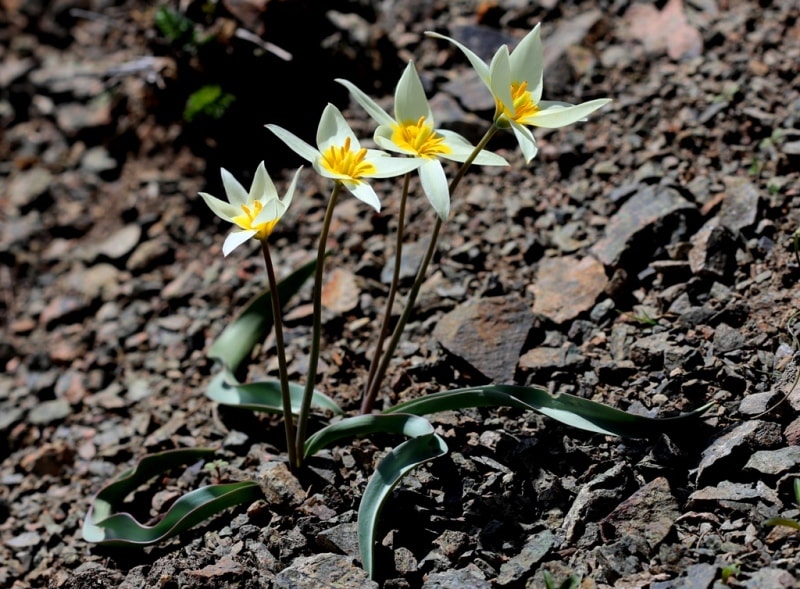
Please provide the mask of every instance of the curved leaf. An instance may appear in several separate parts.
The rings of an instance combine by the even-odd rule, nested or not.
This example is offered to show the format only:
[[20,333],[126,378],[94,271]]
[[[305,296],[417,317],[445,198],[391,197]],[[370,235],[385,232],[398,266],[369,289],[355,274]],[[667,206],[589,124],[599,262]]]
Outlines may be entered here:
[[420,464],[443,455],[448,451],[446,443],[438,434],[433,433],[411,439],[399,445],[383,458],[367,485],[358,510],[358,532],[360,552],[363,566],[371,578],[374,571],[374,548],[377,526],[381,511],[390,493],[403,477]]
[[[232,376],[223,371],[212,379],[206,391],[206,395],[213,400],[221,404],[267,413],[283,414],[280,381],[265,381],[243,384],[231,382]],[[338,415],[344,413],[334,400],[320,392],[314,391],[312,398],[312,406],[322,409],[327,409]],[[292,410],[295,415],[299,412],[304,391],[304,386],[289,382]]]
[[[272,326],[274,321],[270,299],[270,291],[267,289],[250,300],[235,320],[226,327],[213,343],[208,353],[209,357],[220,361],[233,373],[237,372],[242,362],[248,357],[257,343],[261,341]],[[303,285],[314,272],[316,265],[316,259],[306,264],[288,276],[278,284],[278,293],[281,304],[285,305],[288,300],[301,289]]]
[[676,417],[664,418],[653,418],[634,415],[587,399],[563,393],[552,395],[545,388],[510,385],[489,385],[430,394],[398,405],[386,410],[385,415],[399,412],[425,415],[442,411],[479,407],[490,407],[507,406],[536,411],[573,427],[600,434],[646,438],[684,426],[687,420],[698,418],[714,404],[709,403],[693,411]]
[[342,439],[363,436],[372,433],[387,433],[402,434],[412,438],[433,434],[433,428],[429,421],[416,415],[402,414],[373,414],[350,417],[329,425],[316,432],[306,440],[304,451],[304,457],[310,457],[320,450]]
[[116,513],[123,499],[139,486],[166,470],[212,456],[215,450],[207,448],[173,450],[149,455],[140,460],[135,467],[124,472],[113,482],[105,486],[94,498],[84,521],[82,532],[85,540],[96,543],[130,545],[148,545],[175,535],[192,527],[229,507],[252,501],[262,496],[259,485],[252,481],[206,486],[187,493],[178,499],[155,526],[143,525],[128,513]]

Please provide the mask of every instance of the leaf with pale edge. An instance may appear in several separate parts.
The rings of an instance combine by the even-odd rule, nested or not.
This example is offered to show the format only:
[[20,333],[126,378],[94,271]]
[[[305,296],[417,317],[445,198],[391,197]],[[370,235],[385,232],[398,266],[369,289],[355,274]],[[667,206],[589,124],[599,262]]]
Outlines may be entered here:
[[206,448],[172,450],[148,455],[141,459],[134,468],[124,472],[111,483],[105,486],[94,498],[84,521],[82,532],[84,539],[90,542],[115,545],[149,545],[173,536],[192,527],[229,507],[251,502],[263,496],[258,484],[252,481],[206,486],[187,493],[179,498],[156,525],[151,526],[143,525],[128,513],[117,511],[127,495],[146,482],[161,473],[175,467],[192,463],[212,456],[216,450]]
[[536,411],[563,423],[589,432],[626,437],[645,438],[673,430],[678,427],[684,427],[687,420],[698,418],[714,404],[709,403],[691,412],[674,417],[664,418],[653,418],[635,415],[583,398],[563,393],[552,395],[545,388],[510,385],[488,385],[431,394],[403,403],[386,410],[383,414],[404,413],[426,415],[438,412],[468,408],[507,406]]

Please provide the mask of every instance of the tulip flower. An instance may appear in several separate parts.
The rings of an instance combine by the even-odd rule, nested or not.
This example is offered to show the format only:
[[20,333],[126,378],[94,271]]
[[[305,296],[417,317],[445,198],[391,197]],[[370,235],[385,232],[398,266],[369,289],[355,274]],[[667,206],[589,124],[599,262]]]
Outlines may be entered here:
[[292,133],[273,123],[265,126],[299,155],[311,163],[316,172],[324,177],[330,178],[346,187],[357,198],[380,212],[380,202],[374,190],[366,180],[372,178],[386,178],[401,175],[413,170],[419,166],[419,162],[407,158],[391,157],[383,151],[363,148],[341,113],[334,105],[328,104],[322,114],[317,133],[317,149]]
[[280,219],[288,208],[296,188],[298,177],[302,167],[298,169],[284,198],[281,200],[262,160],[256,171],[249,192],[225,168],[221,169],[222,181],[229,203],[203,192],[199,193],[211,210],[219,217],[237,226],[240,230],[229,233],[223,245],[223,253],[226,257],[236,248],[251,238],[262,241],[267,239]]
[[538,24],[519,43],[512,52],[507,45],[500,46],[488,65],[467,47],[451,38],[436,33],[428,32],[429,36],[444,39],[458,47],[465,55],[483,82],[493,95],[496,105],[494,121],[499,128],[511,128],[518,142],[527,163],[537,154],[536,142],[528,127],[559,128],[582,120],[590,114],[610,102],[610,99],[598,99],[575,105],[565,102],[542,100],[543,82],[543,52],[540,28]]
[[[448,219],[450,207],[450,197],[448,183],[440,158],[464,163],[476,149],[464,138],[455,132],[435,128],[434,118],[421,82],[414,65],[410,62],[405,69],[396,87],[393,117],[386,113],[375,101],[349,81],[340,79],[335,80],[347,88],[353,97],[379,125],[374,134],[374,142],[385,150],[404,154],[419,161],[419,172],[423,191],[436,212],[444,222]],[[480,151],[473,163],[487,165],[509,165],[503,157],[487,151]]]

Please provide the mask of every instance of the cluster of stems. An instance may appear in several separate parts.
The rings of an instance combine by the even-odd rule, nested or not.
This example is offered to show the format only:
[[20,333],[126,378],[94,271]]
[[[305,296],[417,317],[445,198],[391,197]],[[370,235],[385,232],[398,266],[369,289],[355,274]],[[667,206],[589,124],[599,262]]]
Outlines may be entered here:
[[[266,266],[274,322],[276,351],[278,358],[279,372],[288,456],[292,470],[302,467],[312,398],[316,383],[322,336],[322,288],[327,239],[335,207],[343,186],[342,182],[336,181],[326,208],[318,245],[312,299],[313,308],[311,348],[309,354],[308,371],[296,425],[294,419],[290,393],[281,315],[281,305],[278,295],[277,283],[267,240],[262,240],[262,251]],[[443,222],[438,215],[424,256],[417,270],[415,279],[407,295],[403,310],[389,338],[391,319],[398,291],[405,227],[406,208],[410,184],[410,173],[406,173],[403,184],[396,238],[394,271],[387,296],[386,305],[362,396],[361,414],[371,413],[395,351],[412,312],[429,267],[435,253]],[[472,153],[461,165],[448,186],[451,198],[470,165],[499,128],[493,123]]]

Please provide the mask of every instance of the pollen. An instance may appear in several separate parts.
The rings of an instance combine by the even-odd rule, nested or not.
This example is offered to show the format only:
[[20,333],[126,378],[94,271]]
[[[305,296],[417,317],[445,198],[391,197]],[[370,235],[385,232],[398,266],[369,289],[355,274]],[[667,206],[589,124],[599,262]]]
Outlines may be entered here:
[[530,92],[527,88],[527,82],[515,82],[511,84],[511,89],[513,112],[499,101],[496,99],[496,118],[503,115],[509,119],[525,124],[529,118],[535,114],[539,110],[538,106],[534,103]]
[[432,159],[439,155],[452,153],[452,150],[446,144],[443,136],[435,132],[431,125],[426,124],[424,116],[415,122],[403,122],[393,127],[392,141],[401,148],[409,151],[420,157]]
[[254,225],[253,222],[263,208],[262,202],[256,201],[249,205],[241,205],[242,213],[231,219],[231,221],[242,229],[256,231],[255,239],[262,240],[266,239],[272,232],[279,219],[279,218],[263,223]]
[[363,177],[372,175],[377,171],[375,167],[372,163],[365,161],[367,151],[364,147],[356,151],[351,149],[351,141],[348,136],[342,146],[330,146],[322,155],[322,166],[329,171],[336,174],[347,177],[352,180],[358,180]]

